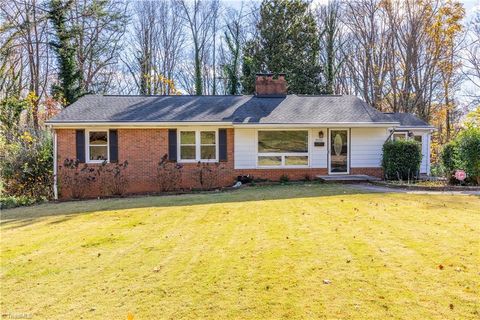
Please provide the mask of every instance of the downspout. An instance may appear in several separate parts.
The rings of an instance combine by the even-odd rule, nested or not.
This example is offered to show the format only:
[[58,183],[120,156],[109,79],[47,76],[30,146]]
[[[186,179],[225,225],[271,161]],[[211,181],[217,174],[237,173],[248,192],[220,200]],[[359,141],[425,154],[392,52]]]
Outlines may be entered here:
[[53,185],[54,199],[57,200],[58,200],[58,193],[57,174],[57,169],[58,171],[57,164],[57,133],[55,129],[53,129],[53,175],[54,173],[53,180]]

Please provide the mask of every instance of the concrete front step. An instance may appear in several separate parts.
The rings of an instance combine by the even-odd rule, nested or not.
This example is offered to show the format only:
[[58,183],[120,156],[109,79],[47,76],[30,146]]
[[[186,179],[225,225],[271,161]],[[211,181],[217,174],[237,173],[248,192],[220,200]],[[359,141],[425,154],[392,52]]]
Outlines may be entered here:
[[315,176],[319,179],[326,182],[362,182],[375,181],[379,181],[382,179],[373,176],[365,175],[361,174],[359,175],[321,175]]

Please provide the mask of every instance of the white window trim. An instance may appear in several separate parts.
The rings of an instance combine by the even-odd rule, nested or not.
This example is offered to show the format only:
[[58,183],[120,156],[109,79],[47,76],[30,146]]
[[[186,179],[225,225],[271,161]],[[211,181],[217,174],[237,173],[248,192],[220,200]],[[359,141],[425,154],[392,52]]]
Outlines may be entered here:
[[[218,128],[185,128],[183,129],[177,129],[177,162],[182,163],[196,163],[200,162],[211,163],[219,162],[219,153],[218,132]],[[215,159],[201,159],[201,132],[205,131],[211,131],[215,132]],[[195,132],[195,159],[181,159],[181,132]],[[203,146],[213,146],[210,144],[206,144]],[[185,144],[185,146],[192,145],[194,144]]]
[[[86,157],[85,162],[88,163],[96,164],[105,162],[105,160],[90,160],[90,132],[106,132],[107,136],[107,158],[106,162],[109,163],[110,161],[110,151],[109,130],[104,128],[100,128],[98,129],[93,129],[85,130],[85,153]],[[103,145],[96,145],[99,146],[105,146]]]
[[[288,169],[309,168],[311,159],[310,152],[310,130],[302,128],[271,128],[266,128],[264,129],[259,129],[255,130],[256,162],[256,167],[263,169]],[[307,131],[307,152],[297,153],[293,153],[289,152],[285,153],[265,153],[259,152],[258,147],[258,137],[260,131]],[[259,164],[259,156],[281,156],[281,165],[271,165],[267,166]],[[285,156],[307,156],[307,165],[285,165]]]
[[404,135],[405,140],[408,140],[409,139],[408,134],[408,132],[394,132],[392,135],[391,140],[394,141],[395,135]]

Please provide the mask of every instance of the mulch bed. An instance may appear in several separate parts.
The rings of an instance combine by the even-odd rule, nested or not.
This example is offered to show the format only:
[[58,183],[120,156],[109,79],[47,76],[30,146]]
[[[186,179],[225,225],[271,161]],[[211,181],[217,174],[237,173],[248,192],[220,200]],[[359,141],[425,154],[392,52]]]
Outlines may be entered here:
[[480,186],[454,186],[450,185],[428,186],[424,186],[413,184],[403,184],[393,183],[386,181],[381,181],[379,182],[370,182],[374,185],[385,187],[401,189],[417,190],[422,191],[480,191]]

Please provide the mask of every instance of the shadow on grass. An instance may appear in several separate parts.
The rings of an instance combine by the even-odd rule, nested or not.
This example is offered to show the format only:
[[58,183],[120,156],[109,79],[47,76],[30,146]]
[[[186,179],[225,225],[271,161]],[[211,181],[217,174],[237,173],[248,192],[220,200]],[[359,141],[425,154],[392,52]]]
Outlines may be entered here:
[[153,196],[134,196],[126,198],[118,198],[90,200],[57,202],[4,210],[1,214],[0,225],[14,224],[9,228],[20,228],[37,222],[42,218],[56,216],[64,216],[63,219],[50,222],[50,224],[57,224],[65,221],[76,215],[94,213],[92,212],[159,207],[186,206],[210,204],[270,200],[302,198],[371,193],[371,191],[366,191],[352,185],[327,184],[311,183],[244,187],[240,189],[217,192],[209,192],[175,195]]

